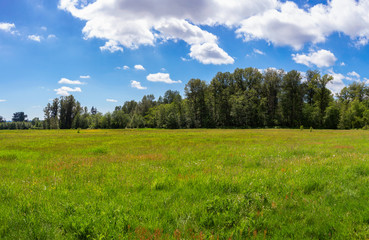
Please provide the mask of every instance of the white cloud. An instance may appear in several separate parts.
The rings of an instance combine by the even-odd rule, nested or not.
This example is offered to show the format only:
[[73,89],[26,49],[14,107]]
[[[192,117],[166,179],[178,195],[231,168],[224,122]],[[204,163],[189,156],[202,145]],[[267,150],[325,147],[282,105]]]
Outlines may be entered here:
[[145,68],[141,65],[136,65],[133,67],[137,70],[145,70]]
[[360,79],[360,76],[357,72],[353,71],[351,73],[350,71],[347,75],[351,77],[356,79]]
[[183,83],[180,80],[176,81],[171,80],[170,78],[170,74],[166,73],[157,73],[155,74],[150,74],[146,77],[148,81],[155,82],[161,82],[169,84],[178,83]]
[[301,64],[311,67],[313,65],[315,65],[320,68],[323,67],[329,67],[334,65],[337,60],[337,59],[333,53],[329,51],[325,50],[320,50],[316,52],[311,52],[308,54],[292,54],[292,57],[295,62]]
[[367,85],[369,85],[369,79],[368,78],[364,78],[364,83]]
[[38,42],[41,42],[41,36],[35,35],[29,35],[28,38],[30,40]]
[[241,22],[241,26],[235,32],[246,41],[263,39],[276,45],[286,45],[291,46],[296,50],[301,49],[306,42],[310,42],[315,43],[322,42],[326,39],[323,32],[322,34],[319,24],[322,18],[317,15],[315,19],[311,13],[299,8],[296,4],[290,1],[284,3],[280,3],[277,8],[268,10],[262,14],[256,15]]
[[345,76],[339,73],[335,73],[333,70],[329,70],[329,76],[330,74],[333,78],[334,79],[327,84],[327,88],[333,92],[335,94],[340,93],[340,92],[345,86],[344,82],[343,81],[345,78]]
[[78,80],[70,80],[66,78],[61,78],[58,82],[59,84],[63,84],[76,85],[81,85],[86,84]]
[[130,68],[131,67],[124,65],[126,66],[120,67],[116,67],[116,69],[121,70],[129,70]]
[[222,49],[216,44],[214,43],[205,43],[200,45],[201,44],[193,45],[191,48],[191,53],[188,55],[192,58],[195,59],[204,64],[213,64],[217,65],[224,64],[233,64],[235,60],[231,57]]
[[187,58],[181,57],[181,60],[185,62],[191,61],[192,60]]
[[[98,0],[86,6],[80,6],[80,1],[76,0],[60,0],[59,8],[69,12],[74,16],[85,21],[86,25],[82,30],[86,39],[97,38],[106,40],[108,45],[118,46],[135,49],[141,46],[153,46],[159,42],[171,40],[176,41],[181,40],[190,45],[190,49],[198,49],[199,45],[204,49],[204,43],[216,45],[217,47],[207,48],[207,51],[214,50],[213,55],[222,56],[226,65],[231,61],[227,53],[218,46],[218,38],[213,34],[200,28],[204,26],[224,25],[231,28],[238,26],[240,21],[253,15],[258,14],[268,9],[276,7],[278,0],[258,0],[260,1],[248,0],[243,1],[235,0],[222,1],[220,0],[190,0],[186,1],[178,0],[160,0],[156,1],[146,0]],[[193,58],[201,61],[202,56],[196,56],[196,52],[190,51]],[[218,57],[215,64],[221,64]],[[193,48],[196,44],[197,48]]]
[[2,99],[0,99],[0,104],[2,102],[6,102],[8,100]]
[[47,37],[47,39],[56,39],[57,38],[56,35],[53,34],[49,34]]
[[345,66],[345,64],[346,63],[342,62],[341,61],[340,66]]
[[70,95],[70,92],[82,92],[81,88],[78,87],[72,88],[64,86],[63,87],[56,89],[53,90],[55,91],[57,95],[66,96]]
[[148,88],[146,87],[141,86],[141,83],[137,81],[132,80],[131,82],[131,86],[132,88],[136,88],[140,90],[144,90]]
[[[143,46],[153,46],[160,42],[169,40],[176,41],[181,40],[189,44],[191,57],[203,63],[228,64],[232,62],[231,58],[224,50],[219,47],[217,36],[205,30],[203,27],[221,25],[236,31],[237,35],[247,41],[263,39],[276,45],[292,46],[296,51],[300,49],[307,43],[315,44],[324,42],[333,33],[343,34],[350,37],[357,45],[367,45],[369,40],[369,0],[331,0],[311,6],[307,4],[300,8],[294,1],[268,0],[179,0],[96,0],[91,2],[84,0],[60,0],[59,5],[60,9],[70,12],[73,16],[86,22],[82,31],[86,39],[96,38],[105,40],[106,44],[101,49],[113,52],[118,51],[123,51],[123,47],[133,49]],[[203,60],[203,56],[198,54],[203,54],[205,46],[215,46],[207,49],[208,55],[222,56],[214,60]],[[194,51],[201,47],[202,51]],[[216,52],[209,53],[210,49]]]
[[91,78],[90,75],[83,75],[79,77],[82,79],[90,79]]
[[240,26],[237,30],[238,36],[247,41],[258,39],[263,39],[276,45],[286,45],[291,46],[297,50],[302,48],[305,43],[321,43],[326,41],[327,37],[334,33],[342,33],[348,36],[358,45],[364,45],[368,44],[369,38],[369,16],[367,13],[369,10],[369,2],[366,0],[331,0],[324,4],[318,4],[314,6],[303,9],[299,8],[293,1],[280,2],[276,8],[268,10],[261,14],[256,15],[250,18],[246,18],[241,22]]
[[119,46],[119,45],[116,41],[110,40],[109,41],[105,43],[105,45],[100,47],[100,50],[103,51],[108,51],[112,53],[119,51],[123,52],[123,48]]
[[13,34],[15,34],[18,32],[13,29],[15,29],[15,25],[14,23],[10,23],[0,22],[0,30],[3,31]]
[[106,99],[107,102],[117,103],[118,101],[114,99]]
[[264,55],[266,54],[262,51],[258,49],[255,49],[254,47],[253,51],[255,54]]
[[47,31],[47,27],[46,26],[42,26],[41,29],[41,30],[46,31]]

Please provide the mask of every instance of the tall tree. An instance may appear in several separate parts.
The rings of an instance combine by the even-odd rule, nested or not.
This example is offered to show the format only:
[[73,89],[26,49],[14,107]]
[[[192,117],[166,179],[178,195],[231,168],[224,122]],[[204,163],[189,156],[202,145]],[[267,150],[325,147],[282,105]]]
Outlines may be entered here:
[[283,70],[267,69],[264,73],[263,90],[263,94],[266,99],[267,109],[266,116],[267,122],[267,126],[272,127],[280,124],[279,103],[279,97],[281,89],[282,77],[283,79],[284,72]]
[[333,80],[333,77],[326,74],[322,77],[319,75],[316,76],[317,86],[316,91],[313,99],[319,110],[319,127],[323,127],[323,117],[324,119],[326,109],[333,100],[333,97],[331,91],[326,87],[329,82]]
[[27,114],[26,116],[24,112],[17,112],[13,114],[12,121],[15,122],[22,122],[27,121]]
[[283,114],[284,121],[287,127],[298,127],[301,123],[302,110],[303,102],[303,88],[301,84],[301,76],[299,72],[294,69],[286,74],[283,78],[282,87],[281,98],[281,102]]
[[224,73],[218,72],[211,82],[209,86],[210,99],[211,103],[211,113],[217,127],[221,127],[230,126],[231,122],[230,116],[231,108],[230,101],[231,93],[233,86],[232,87],[233,79],[233,75],[228,72]]
[[59,100],[60,105],[59,112],[59,116],[60,128],[63,129],[68,129],[72,128],[72,124],[75,117],[79,114],[82,109],[79,104],[72,95],[70,95],[65,97],[61,97],[60,102]]
[[133,101],[126,101],[122,107],[122,109],[125,114],[129,114],[130,116],[134,116],[133,115],[138,104],[136,101],[132,100]]
[[167,90],[164,95],[163,99],[163,103],[165,104],[169,104],[175,101],[179,102],[183,99],[182,98],[180,94],[179,91],[177,91]]
[[305,91],[305,97],[306,103],[310,105],[311,106],[313,106],[315,102],[314,101],[314,97],[318,88],[318,78],[320,78],[320,72],[317,70],[308,70],[306,73],[306,82],[304,83]]
[[192,79],[185,85],[185,94],[187,98],[191,122],[191,127],[201,128],[209,126],[208,111],[206,103],[206,96],[207,86],[206,82],[199,79]]
[[151,95],[147,95],[143,96],[142,100],[137,104],[135,111],[138,114],[144,117],[145,116],[148,114],[150,108],[156,106],[155,98],[154,95],[150,94]]

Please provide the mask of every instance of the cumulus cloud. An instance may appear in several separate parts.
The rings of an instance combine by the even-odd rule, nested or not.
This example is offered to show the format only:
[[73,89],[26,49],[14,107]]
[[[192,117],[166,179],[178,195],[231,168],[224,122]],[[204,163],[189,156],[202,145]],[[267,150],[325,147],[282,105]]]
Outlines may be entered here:
[[130,68],[130,67],[125,65],[124,67],[123,65],[123,70],[129,70]]
[[182,83],[180,80],[176,81],[172,81],[174,80],[170,79],[170,74],[166,73],[158,73],[154,74],[150,74],[146,77],[148,81],[155,82],[161,82],[169,84],[178,83]]
[[301,64],[311,67],[313,65],[315,65],[320,68],[323,67],[329,67],[334,65],[337,60],[337,59],[333,53],[327,50],[320,50],[316,52],[311,52],[308,54],[292,54],[292,57],[295,62]]
[[329,70],[329,76],[330,74],[333,78],[334,79],[327,84],[327,88],[333,92],[335,94],[340,93],[341,90],[345,87],[345,83],[342,81],[346,78],[344,75],[339,73],[335,73],[333,70]]
[[133,67],[137,70],[145,70],[145,68],[141,65],[136,65]]
[[[313,5],[305,5],[301,8],[292,1],[270,0],[185,0],[108,0],[96,0],[91,2],[84,0],[60,0],[59,8],[86,22],[82,31],[86,39],[96,38],[105,40],[106,44],[100,48],[111,52],[123,51],[123,47],[133,49],[143,46],[153,46],[162,41],[175,41],[182,40],[190,46],[190,57],[204,63],[227,64],[232,63],[231,57],[224,50],[219,47],[217,36],[205,30],[203,27],[221,25],[236,31],[237,36],[246,41],[263,39],[276,45],[290,46],[297,50],[301,49],[306,43],[321,43],[326,41],[327,37],[334,33],[339,33],[348,36],[358,45],[366,45],[369,41],[369,0],[333,0]],[[216,56],[216,60],[204,60],[205,55]],[[207,54],[203,54],[206,49]]]
[[81,88],[78,87],[72,88],[64,86],[63,87],[56,89],[53,90],[55,91],[57,95],[66,96],[70,95],[70,92],[82,92]]
[[2,99],[0,99],[0,104],[2,102],[6,102],[8,100]]
[[107,102],[117,103],[118,101],[114,99],[106,99]]
[[333,81],[329,82],[327,85],[327,86],[332,92],[337,93],[339,93],[346,85],[344,84],[351,81],[364,82],[365,84],[369,84],[369,82],[367,78],[363,78],[363,81],[361,78],[360,74],[359,74],[356,72],[355,71],[347,73],[348,74],[344,75],[340,73],[336,73],[331,69],[327,72],[334,78]]
[[141,90],[144,90],[148,88],[146,87],[141,86],[141,83],[137,81],[133,80],[131,82],[131,87],[134,88]]
[[30,40],[38,42],[41,42],[41,36],[35,35],[29,35],[28,38]]
[[0,30],[3,31],[13,34],[14,34],[17,32],[13,29],[15,29],[15,24],[13,23],[0,22]]
[[247,41],[258,39],[263,39],[276,45],[284,45],[291,46],[297,50],[302,48],[305,43],[318,43],[325,42],[328,36],[335,32],[344,34],[348,36],[358,45],[366,45],[369,40],[369,17],[367,13],[369,9],[369,2],[366,0],[332,0],[325,4],[319,4],[303,9],[299,8],[293,1],[280,2],[276,8],[267,10],[261,14],[245,19],[241,22],[241,26],[237,30],[238,36]]
[[78,80],[70,80],[66,78],[61,78],[58,82],[59,84],[63,84],[76,85],[81,85],[86,84]]
[[[263,13],[244,20],[241,23],[241,27],[236,30],[236,33],[246,41],[263,39],[276,45],[286,45],[291,46],[295,49],[301,49],[306,42],[311,42],[316,43],[325,41],[324,33],[320,32],[319,22],[322,18],[317,16],[312,18],[311,13],[299,8],[295,3],[288,1],[284,3],[280,3],[278,7],[274,9],[271,9]],[[318,7],[320,12],[320,8]]]
[[[86,25],[82,30],[86,39],[97,38],[106,40],[106,44],[101,49],[109,49],[113,47],[112,51],[122,50],[122,47],[135,49],[143,45],[148,45],[153,46],[161,41],[166,41],[170,40],[175,41],[181,40],[189,44],[191,49],[190,56],[202,62],[215,62],[220,65],[219,57],[223,57],[224,64],[231,63],[230,56],[218,46],[218,39],[215,35],[204,30],[200,26],[204,25],[213,26],[219,24],[225,25],[229,27],[233,27],[239,24],[242,19],[275,7],[277,4],[277,0],[261,0],[257,1],[249,0],[242,1],[236,0],[220,1],[222,0],[190,0],[186,1],[178,0],[160,0],[156,1],[146,0],[109,0],[111,1],[98,0],[88,5],[81,6],[81,1],[75,0],[60,0],[59,8],[69,12],[74,16],[85,21]],[[217,56],[216,60],[211,60],[203,61],[203,56],[197,56],[196,53],[203,53],[204,50],[216,52],[206,54]],[[205,44],[217,45],[207,49]],[[201,46],[203,51],[191,51],[200,49]]]
[[213,64],[217,65],[224,64],[232,64],[234,63],[234,59],[227,54],[223,49],[219,48],[217,44],[213,43],[203,43],[205,44],[197,45],[193,45],[191,48],[191,53],[188,55],[192,58],[195,59],[204,64]]
[[105,43],[105,45],[100,47],[100,50],[103,51],[108,51],[112,53],[120,51],[121,52],[123,52],[123,48],[119,46],[119,45],[116,41],[110,40],[109,41]]
[[90,79],[91,78],[90,75],[83,75],[79,77],[82,79]]

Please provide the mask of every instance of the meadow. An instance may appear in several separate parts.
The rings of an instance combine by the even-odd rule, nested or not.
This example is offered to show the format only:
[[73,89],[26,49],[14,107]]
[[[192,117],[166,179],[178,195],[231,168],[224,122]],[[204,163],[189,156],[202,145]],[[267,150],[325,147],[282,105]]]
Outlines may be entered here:
[[302,130],[265,129],[261,130],[167,130],[142,129],[136,130],[48,130],[0,131],[0,239],[365,239],[369,238],[369,131],[357,130]]

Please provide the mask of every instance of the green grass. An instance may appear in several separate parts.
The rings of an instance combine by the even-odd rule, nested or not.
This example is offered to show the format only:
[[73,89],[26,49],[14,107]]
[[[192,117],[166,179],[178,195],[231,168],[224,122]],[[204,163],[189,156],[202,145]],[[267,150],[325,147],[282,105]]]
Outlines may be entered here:
[[369,239],[369,131],[287,130],[148,130],[98,130],[34,131],[0,131],[0,239],[230,239]]

